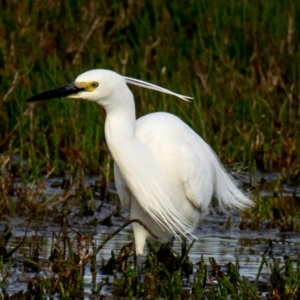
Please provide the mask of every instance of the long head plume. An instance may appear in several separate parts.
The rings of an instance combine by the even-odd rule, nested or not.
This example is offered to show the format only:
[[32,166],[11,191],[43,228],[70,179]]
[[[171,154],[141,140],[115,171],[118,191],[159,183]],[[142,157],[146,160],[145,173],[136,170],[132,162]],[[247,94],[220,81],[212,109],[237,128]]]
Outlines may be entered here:
[[165,94],[169,94],[179,98],[185,101],[189,102],[194,98],[187,96],[183,95],[173,92],[169,90],[153,84],[140,80],[133,78],[123,76],[124,80],[125,78],[126,83],[141,87],[152,90],[155,90]]

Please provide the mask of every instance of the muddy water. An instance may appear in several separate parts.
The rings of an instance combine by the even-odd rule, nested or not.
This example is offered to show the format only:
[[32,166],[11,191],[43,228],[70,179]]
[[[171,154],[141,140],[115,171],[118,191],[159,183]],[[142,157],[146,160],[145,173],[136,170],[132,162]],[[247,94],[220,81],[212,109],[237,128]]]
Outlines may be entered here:
[[[232,215],[230,228],[226,228],[226,224],[228,216],[220,215],[214,213],[206,216],[199,225],[194,235],[198,238],[190,252],[190,258],[194,264],[198,263],[202,255],[209,265],[209,258],[213,256],[219,265],[225,265],[230,262],[235,263],[238,256],[240,267],[240,274],[248,278],[249,281],[254,281],[261,262],[261,256],[266,250],[269,244],[269,240],[272,239],[273,243],[272,253],[269,253],[268,259],[271,263],[273,259],[278,259],[283,260],[283,255],[288,255],[292,258],[296,258],[299,253],[300,235],[293,232],[280,232],[279,229],[268,229],[264,228],[254,231],[250,229],[240,230],[239,227],[240,217],[237,215]],[[45,221],[31,224],[27,237],[24,243],[14,255],[12,273],[7,283],[7,290],[10,295],[22,290],[27,290],[27,282],[20,268],[23,266],[24,257],[29,257],[30,247],[34,242],[38,241],[40,246],[40,261],[47,261],[50,255],[52,236],[52,232],[58,232],[61,228],[56,224]],[[113,225],[109,227],[97,224],[93,226],[88,223],[96,217],[101,219],[110,213],[115,208],[115,204],[114,200],[111,205],[110,203],[105,204],[99,215],[79,219],[73,218],[68,218],[68,231],[76,237],[76,233],[72,230],[78,230],[82,233],[87,234],[91,234],[96,244],[100,244],[105,236],[115,230],[128,218],[128,214],[122,210],[121,216],[111,218]],[[98,270],[96,281],[98,283],[108,275],[101,275],[100,269],[102,257],[107,261],[110,257],[112,248],[117,254],[125,243],[134,240],[130,226],[107,243],[97,256]],[[7,222],[11,224],[13,236],[9,242],[8,250],[12,249],[18,245],[24,234],[26,221],[21,219],[11,219]],[[86,299],[90,299],[92,287],[92,275],[88,266],[85,273],[85,283]],[[263,287],[261,293],[267,292],[267,287],[262,284],[268,280],[269,274],[268,268],[264,267],[260,279]],[[57,189],[51,188],[51,180],[47,189],[47,194],[57,193]],[[112,289],[105,287],[101,293],[105,295],[111,295]],[[293,187],[285,186],[285,196],[293,192]],[[180,253],[180,242],[174,241],[174,249]],[[90,178],[85,181],[87,185],[95,180],[95,178]],[[0,223],[0,231],[2,231],[7,221]],[[29,271],[26,274],[31,277],[36,274]],[[271,174],[268,181],[271,182],[274,175]],[[270,192],[266,190],[262,190],[263,195]],[[113,188],[109,191],[114,195],[115,191]]]

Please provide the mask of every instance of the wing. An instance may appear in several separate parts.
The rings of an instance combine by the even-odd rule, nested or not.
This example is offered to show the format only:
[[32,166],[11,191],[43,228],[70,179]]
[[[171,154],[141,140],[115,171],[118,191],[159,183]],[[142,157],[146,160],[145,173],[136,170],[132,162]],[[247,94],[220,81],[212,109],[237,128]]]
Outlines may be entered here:
[[203,212],[207,211],[213,194],[213,176],[214,178],[213,170],[210,166],[210,161],[209,156],[205,155],[207,145],[202,143],[198,141],[199,136],[195,137],[191,136],[189,139],[189,143],[185,143],[180,149],[180,158],[181,160],[179,164],[180,172],[180,179],[183,185],[184,190],[187,200],[191,202],[194,207]]
[[187,125],[175,116],[167,113],[153,113],[143,117],[138,120],[137,133],[139,139],[149,147],[167,171],[170,177],[175,179],[182,192],[182,186],[185,197],[193,206],[199,210],[204,211],[208,208],[213,194],[214,182],[215,177],[213,163],[215,159],[213,151],[203,139]]

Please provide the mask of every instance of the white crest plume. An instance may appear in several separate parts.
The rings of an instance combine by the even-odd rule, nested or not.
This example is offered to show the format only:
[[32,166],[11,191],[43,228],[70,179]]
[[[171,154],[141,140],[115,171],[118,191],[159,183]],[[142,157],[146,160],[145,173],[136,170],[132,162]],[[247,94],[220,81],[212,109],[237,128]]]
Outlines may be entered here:
[[194,98],[176,93],[169,90],[153,84],[140,80],[133,78],[123,76],[124,80],[125,78],[126,83],[141,87],[152,90],[158,91],[165,94],[169,94],[179,98],[185,101],[189,102],[190,102],[190,100]]

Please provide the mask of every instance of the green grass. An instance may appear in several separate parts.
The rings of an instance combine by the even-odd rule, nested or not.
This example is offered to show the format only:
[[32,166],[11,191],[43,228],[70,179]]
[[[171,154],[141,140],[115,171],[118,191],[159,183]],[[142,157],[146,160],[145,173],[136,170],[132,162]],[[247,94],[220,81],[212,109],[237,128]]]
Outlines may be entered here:
[[[0,220],[8,216],[17,218],[26,216],[38,220],[59,215],[62,220],[76,209],[80,217],[95,210],[92,187],[84,191],[76,184],[74,195],[66,190],[62,194],[47,198],[42,192],[47,178],[41,179],[46,167],[57,175],[67,170],[74,181],[79,180],[86,168],[110,180],[108,152],[104,137],[104,111],[94,104],[70,99],[59,99],[28,106],[25,100],[34,94],[72,82],[80,73],[93,68],[108,68],[125,75],[149,81],[174,91],[195,97],[190,104],[156,92],[133,88],[138,116],[157,111],[167,111],[178,115],[206,140],[227,165],[239,163],[250,170],[281,171],[282,175],[279,186],[268,188],[272,195],[266,198],[258,197],[255,208],[243,215],[240,228],[277,228],[282,231],[300,231],[299,210],[280,197],[287,182],[295,187],[299,186],[300,140],[300,51],[300,1],[247,0],[241,1],[194,0],[184,1],[85,1],[23,0],[25,1],[0,1]],[[260,270],[257,275],[257,282],[250,283],[239,275],[237,262],[212,285],[206,286],[207,270],[217,268],[217,262],[210,261],[210,265],[201,261],[191,286],[192,294],[186,295],[181,283],[182,265],[171,274],[154,254],[150,253],[148,259],[147,284],[138,282],[136,271],[130,267],[123,270],[114,283],[115,294],[130,296],[135,295],[157,297],[171,295],[175,300],[187,297],[214,299],[256,299]],[[63,267],[59,272],[61,276],[35,277],[30,282],[33,294],[44,296],[43,291],[59,294],[62,299],[84,295],[82,269],[78,263],[76,242],[64,233],[57,238],[57,250],[67,251],[70,255],[58,257],[57,264]],[[287,258],[281,265],[275,261],[268,265],[271,275],[268,285],[269,299],[293,299],[299,297],[299,259],[293,262]],[[0,288],[5,298],[11,265],[0,260]],[[101,293],[102,286],[108,283],[104,281],[93,286],[95,293]],[[97,263],[92,256],[92,261],[96,275]],[[67,244],[61,244],[62,237],[69,239]],[[19,184],[14,186],[14,178],[19,179]],[[49,266],[39,265],[40,271]],[[106,188],[105,182],[101,182],[102,189]],[[262,257],[262,267],[267,261]],[[33,179],[36,183],[29,187]],[[92,198],[88,206],[86,200]]]
[[237,163],[269,171],[282,168],[299,169],[300,130],[299,115],[299,79],[300,3],[293,1],[278,2],[270,1],[217,1],[191,0],[187,2],[140,2],[66,1],[47,1],[0,2],[0,31],[0,153],[11,156],[15,153],[20,154],[21,164],[26,160],[29,168],[45,164],[56,167],[57,173],[67,165],[83,165],[97,171],[106,151],[103,133],[104,113],[93,104],[64,99],[43,103],[33,109],[30,117],[22,115],[27,108],[26,99],[36,93],[72,82],[80,72],[93,68],[108,68],[129,76],[147,80],[178,92],[193,96],[195,100],[189,105],[171,97],[134,88],[138,116],[158,110],[169,111],[179,116],[205,138],[225,163]]

